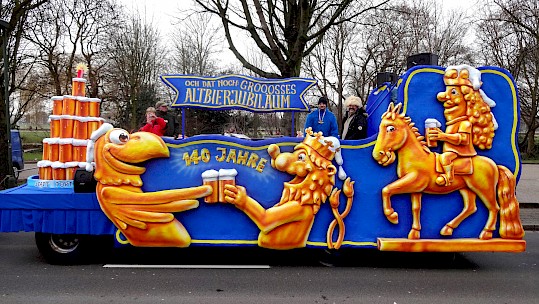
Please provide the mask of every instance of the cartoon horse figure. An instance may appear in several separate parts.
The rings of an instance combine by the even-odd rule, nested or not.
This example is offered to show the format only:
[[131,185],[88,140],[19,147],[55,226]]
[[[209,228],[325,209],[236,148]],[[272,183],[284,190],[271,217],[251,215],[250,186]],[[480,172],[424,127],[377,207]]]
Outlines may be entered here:
[[500,219],[500,237],[510,239],[522,239],[524,232],[520,219],[518,203],[515,196],[516,181],[512,173],[506,166],[498,165],[489,158],[477,155],[472,157],[473,174],[465,175],[455,175],[452,183],[448,185],[440,185],[435,182],[438,176],[435,168],[437,154],[430,151],[411,119],[400,112],[402,104],[395,106],[391,102],[387,111],[383,114],[376,143],[372,153],[373,158],[382,166],[387,166],[393,163],[398,157],[397,174],[399,179],[385,186],[382,190],[383,213],[392,224],[398,224],[398,215],[391,206],[390,196],[397,194],[411,193],[413,224],[408,236],[409,239],[419,239],[421,230],[420,215],[422,193],[435,194],[446,194],[458,190],[463,198],[464,206],[461,212],[441,229],[440,234],[446,236],[451,236],[454,230],[465,219],[476,211],[476,199],[478,195],[488,210],[488,219],[478,238],[485,240],[490,240],[496,227],[497,215],[501,206]]

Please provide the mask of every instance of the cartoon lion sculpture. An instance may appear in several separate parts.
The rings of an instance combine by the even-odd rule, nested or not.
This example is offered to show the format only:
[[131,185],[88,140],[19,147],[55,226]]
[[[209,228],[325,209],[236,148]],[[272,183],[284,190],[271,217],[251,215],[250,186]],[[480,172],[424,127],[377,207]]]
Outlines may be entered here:
[[[267,210],[254,199],[248,195],[245,187],[233,185],[225,185],[225,201],[234,205],[252,219],[261,231],[258,238],[258,246],[275,249],[288,249],[305,247],[316,215],[323,203],[329,198],[335,219],[330,225],[328,231],[328,247],[338,249],[342,243],[344,236],[344,224],[343,219],[349,213],[352,204],[354,191],[353,187],[354,183],[348,178],[344,181],[343,190],[347,200],[347,205],[342,215],[338,211],[340,190],[335,188],[335,176],[338,170],[332,163],[336,153],[340,156],[338,138],[324,138],[320,132],[315,135],[309,127],[303,142],[295,146],[294,151],[290,153],[281,153],[279,147],[273,144],[268,147],[272,167],[278,170],[295,176],[291,181],[285,182],[281,198],[277,204]],[[337,224],[340,228],[337,241],[333,243],[332,238],[333,230]],[[342,159],[336,161],[342,163]]]

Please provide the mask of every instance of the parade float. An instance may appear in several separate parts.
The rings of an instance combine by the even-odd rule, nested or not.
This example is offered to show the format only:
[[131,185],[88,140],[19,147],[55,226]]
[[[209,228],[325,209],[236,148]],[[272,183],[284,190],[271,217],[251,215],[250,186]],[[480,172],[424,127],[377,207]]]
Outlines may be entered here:
[[[303,138],[285,137],[253,141],[218,135],[200,135],[178,140],[143,132],[129,133],[98,118],[99,100],[84,97],[84,78],[74,78],[72,96],[52,97],[51,137],[44,141],[44,153],[38,176],[30,177],[26,185],[0,192],[0,232],[34,231],[39,249],[51,263],[73,263],[83,256],[83,242],[95,236],[111,236],[119,246],[165,247],[223,246],[256,246],[278,250],[301,248],[375,248],[386,251],[437,252],[491,251],[522,252],[526,247],[515,191],[521,168],[517,139],[519,123],[519,99],[514,80],[506,70],[493,67],[475,68],[464,65],[448,67],[417,66],[410,69],[394,84],[388,83],[372,91],[367,103],[369,137],[361,140],[343,140],[306,130]],[[311,79],[262,79],[239,75],[208,77],[181,75],[164,75],[160,78],[177,94],[171,106],[177,108],[196,107],[211,110],[246,110],[255,112],[310,111],[304,94],[316,83]],[[94,177],[97,185],[86,193],[76,192],[77,176],[81,171]]]

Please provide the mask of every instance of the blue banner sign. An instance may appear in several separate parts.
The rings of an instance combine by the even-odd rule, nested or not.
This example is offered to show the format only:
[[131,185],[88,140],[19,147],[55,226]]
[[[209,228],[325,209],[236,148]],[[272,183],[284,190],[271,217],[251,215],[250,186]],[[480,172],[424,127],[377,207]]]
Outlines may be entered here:
[[213,77],[172,74],[161,76],[162,81],[176,92],[176,97],[171,106],[174,108],[195,107],[219,110],[246,110],[254,112],[303,111],[307,113],[310,109],[304,98],[305,93],[317,82],[313,79],[301,78],[269,79],[257,78],[241,75],[228,75]]

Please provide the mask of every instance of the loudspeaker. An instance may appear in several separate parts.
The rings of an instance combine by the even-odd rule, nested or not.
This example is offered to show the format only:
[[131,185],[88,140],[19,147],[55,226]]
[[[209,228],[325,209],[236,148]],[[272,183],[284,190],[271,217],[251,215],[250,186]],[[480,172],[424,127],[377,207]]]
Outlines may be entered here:
[[379,72],[378,74],[377,72],[376,83],[376,87],[380,87],[381,86],[385,83],[390,82],[388,83],[393,83],[397,81],[397,76],[395,73],[385,72]]
[[412,67],[420,65],[438,65],[438,55],[431,53],[421,53],[413,55],[412,55],[407,58],[407,69],[409,69]]
[[96,190],[97,182],[94,178],[93,176],[93,172],[89,172],[87,171],[83,168],[78,168],[75,173],[74,180],[74,192],[77,193],[88,193],[95,192]]

